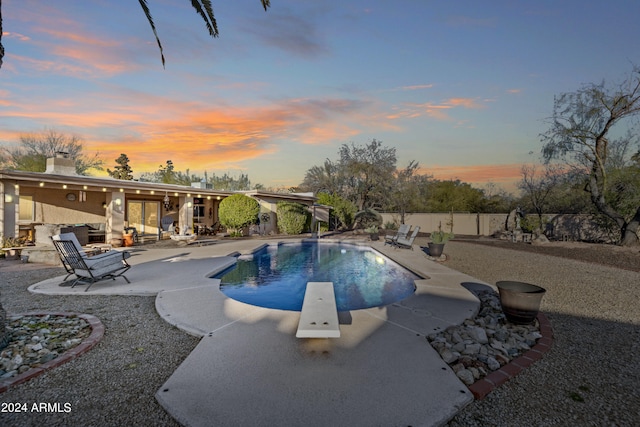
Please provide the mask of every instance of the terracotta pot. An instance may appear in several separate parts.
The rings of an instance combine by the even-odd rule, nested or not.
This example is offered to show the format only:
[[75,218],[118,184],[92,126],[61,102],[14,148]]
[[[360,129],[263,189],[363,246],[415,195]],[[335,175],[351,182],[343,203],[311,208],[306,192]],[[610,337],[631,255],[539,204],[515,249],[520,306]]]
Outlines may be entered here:
[[124,247],[130,247],[134,245],[133,234],[123,234],[123,243]]
[[522,282],[512,281],[500,281],[495,284],[498,287],[502,309],[508,321],[517,324],[528,324],[533,322],[538,314],[541,301],[546,291],[543,287]]
[[429,254],[431,257],[438,258],[442,255],[445,244],[443,243],[435,243],[429,242],[428,245],[429,250]]

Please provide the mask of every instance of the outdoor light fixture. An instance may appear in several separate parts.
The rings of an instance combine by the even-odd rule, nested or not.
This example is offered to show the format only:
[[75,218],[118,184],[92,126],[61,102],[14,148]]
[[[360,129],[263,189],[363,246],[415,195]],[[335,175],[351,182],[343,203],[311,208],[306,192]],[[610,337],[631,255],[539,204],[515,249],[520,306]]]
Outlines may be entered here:
[[165,210],[168,211],[170,210],[170,199],[167,193],[166,193],[163,199],[163,202]]
[[192,206],[192,202],[188,202],[187,205],[188,208],[191,208]]
[[117,206],[121,206],[122,204],[122,199],[118,198],[117,197],[114,201]]
[[12,203],[13,201],[13,196],[10,194],[5,194],[4,197],[4,202],[7,203]]

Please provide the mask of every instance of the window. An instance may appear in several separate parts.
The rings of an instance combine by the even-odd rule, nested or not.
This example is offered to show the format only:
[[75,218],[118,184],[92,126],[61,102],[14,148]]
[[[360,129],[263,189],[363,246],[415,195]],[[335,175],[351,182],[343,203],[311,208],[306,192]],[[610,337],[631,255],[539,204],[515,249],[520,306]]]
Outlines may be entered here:
[[27,196],[19,195],[19,221],[34,221],[34,207],[33,196]]

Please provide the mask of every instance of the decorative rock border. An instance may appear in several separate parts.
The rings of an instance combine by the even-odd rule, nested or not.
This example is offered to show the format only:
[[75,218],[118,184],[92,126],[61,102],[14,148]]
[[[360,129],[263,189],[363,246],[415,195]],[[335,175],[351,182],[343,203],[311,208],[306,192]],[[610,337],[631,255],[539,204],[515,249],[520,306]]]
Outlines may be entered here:
[[530,350],[511,361],[497,370],[492,372],[485,377],[468,386],[469,389],[477,400],[481,400],[498,387],[517,375],[523,370],[542,358],[545,353],[549,351],[553,343],[553,332],[551,324],[547,318],[543,313],[539,312],[537,318],[539,324],[540,334],[543,336],[537,340],[535,346]]
[[92,315],[69,312],[28,312],[28,313],[15,314],[19,316],[61,316],[70,317],[74,316],[84,320],[89,324],[92,329],[91,334],[78,345],[65,352],[56,358],[51,360],[14,377],[8,378],[0,381],[0,393],[5,392],[11,387],[25,382],[67,362],[88,351],[92,348],[102,339],[105,329],[101,321],[96,317]]

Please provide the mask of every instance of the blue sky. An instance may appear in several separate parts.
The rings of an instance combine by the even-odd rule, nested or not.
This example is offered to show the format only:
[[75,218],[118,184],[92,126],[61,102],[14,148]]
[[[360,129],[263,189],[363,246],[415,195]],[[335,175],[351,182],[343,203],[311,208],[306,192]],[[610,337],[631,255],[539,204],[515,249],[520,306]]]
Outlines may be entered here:
[[0,145],[16,144],[21,134],[52,129],[82,137],[89,152],[99,151],[110,168],[121,152],[129,156],[135,174],[155,170],[169,158],[180,171],[247,174],[253,182],[275,187],[299,185],[308,169],[336,156],[343,143],[366,144],[374,138],[397,150],[399,168],[416,159],[424,172],[441,179],[458,178],[482,188],[489,181],[511,190],[523,163],[536,161],[541,145],[539,134],[547,129],[555,94],[577,90],[583,83],[622,80],[639,61],[640,36],[637,23],[640,2],[615,0],[607,2],[561,1],[296,1],[274,0],[266,13],[258,1],[213,1],[221,38],[211,40],[188,0],[148,0],[167,59],[163,70],[156,42],[137,0],[54,1],[4,0],[3,4],[5,59],[0,74]]

